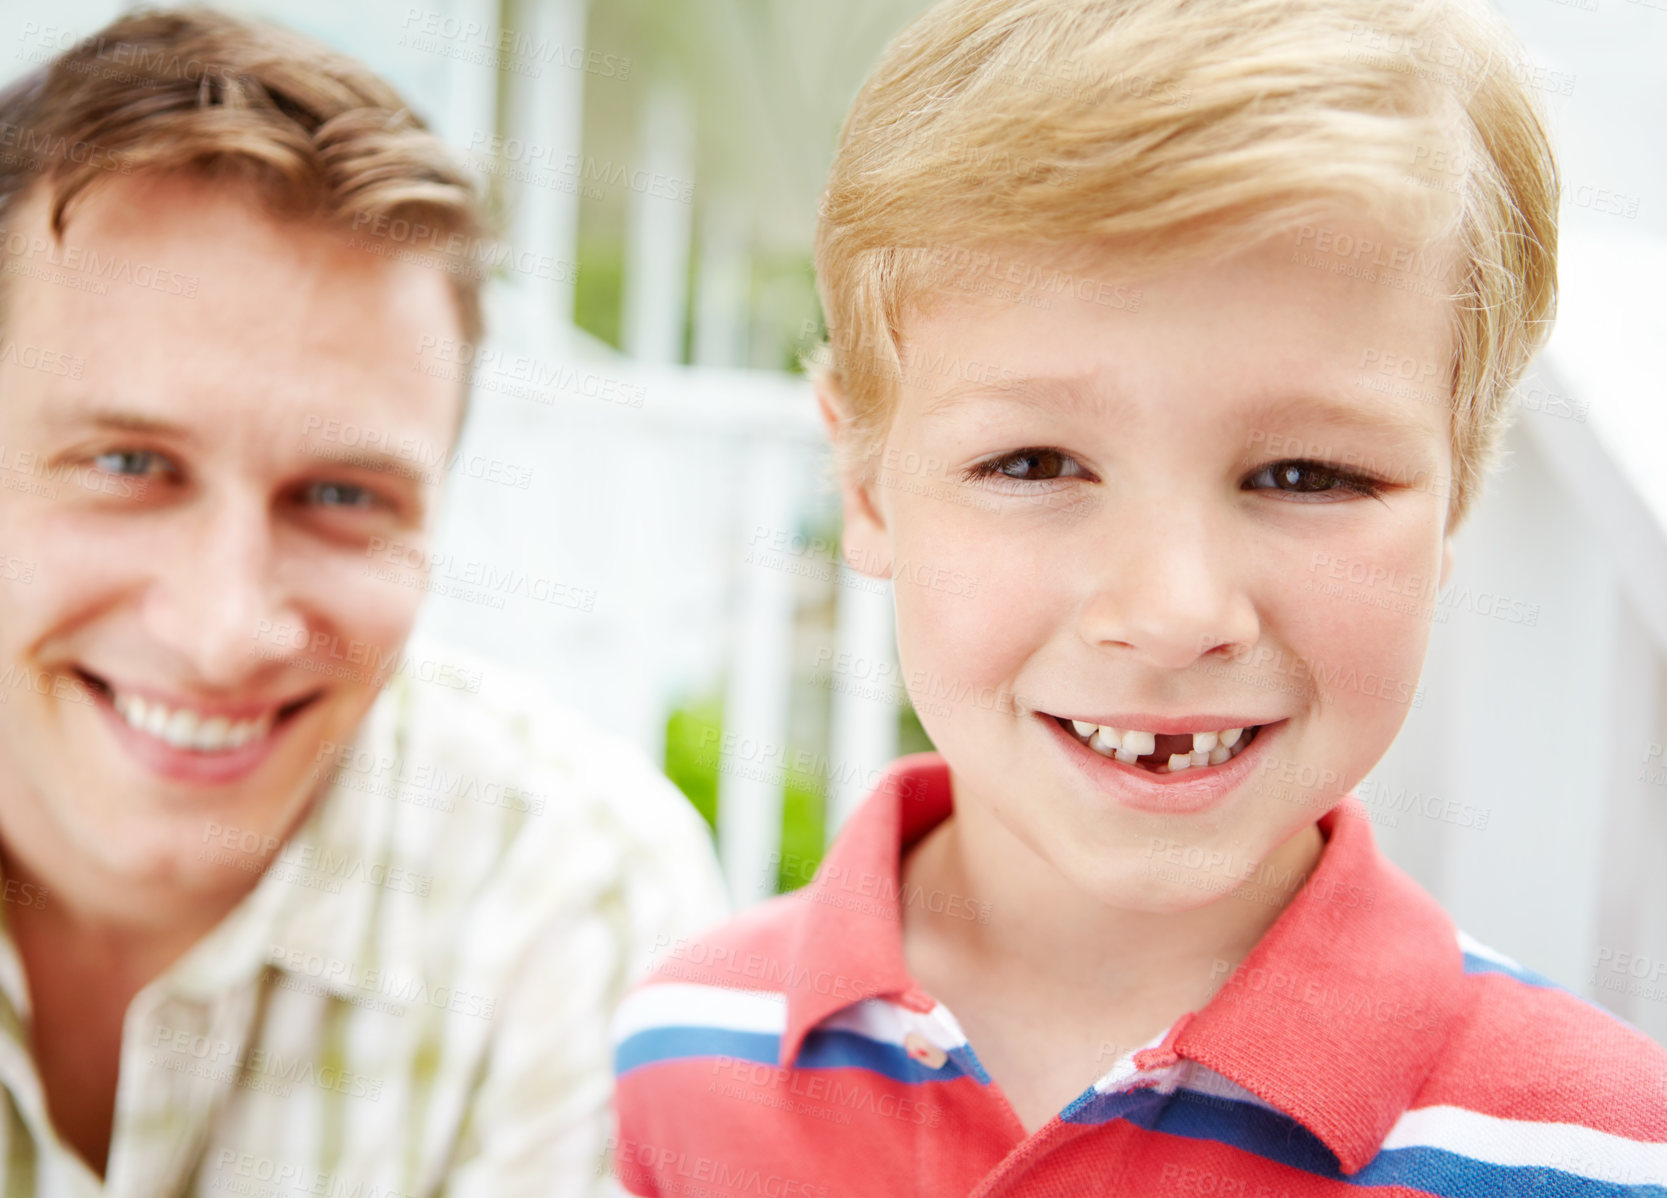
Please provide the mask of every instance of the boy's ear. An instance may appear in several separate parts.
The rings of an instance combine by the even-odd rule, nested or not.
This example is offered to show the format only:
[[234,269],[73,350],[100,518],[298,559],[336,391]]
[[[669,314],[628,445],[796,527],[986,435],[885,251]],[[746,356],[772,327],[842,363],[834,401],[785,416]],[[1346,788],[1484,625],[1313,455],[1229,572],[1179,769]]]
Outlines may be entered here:
[[1453,540],[1451,534],[1444,536],[1443,545],[1442,565],[1438,583],[1438,590],[1445,590],[1451,575],[1454,563]]
[[892,560],[889,532],[875,494],[875,489],[865,461],[846,451],[851,434],[842,398],[829,380],[823,376],[815,381],[814,388],[819,410],[834,452],[843,512],[842,548],[845,559],[857,572],[876,578],[890,578]]

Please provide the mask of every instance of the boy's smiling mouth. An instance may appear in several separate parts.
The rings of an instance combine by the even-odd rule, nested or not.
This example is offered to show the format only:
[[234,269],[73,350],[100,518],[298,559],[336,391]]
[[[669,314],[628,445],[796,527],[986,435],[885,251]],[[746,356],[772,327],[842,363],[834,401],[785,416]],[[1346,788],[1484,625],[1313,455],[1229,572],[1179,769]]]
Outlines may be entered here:
[[1236,757],[1251,744],[1262,725],[1250,724],[1232,727],[1203,727],[1190,731],[1151,731],[1056,716],[1054,720],[1080,743],[1101,756],[1160,775],[1172,774],[1222,765]]

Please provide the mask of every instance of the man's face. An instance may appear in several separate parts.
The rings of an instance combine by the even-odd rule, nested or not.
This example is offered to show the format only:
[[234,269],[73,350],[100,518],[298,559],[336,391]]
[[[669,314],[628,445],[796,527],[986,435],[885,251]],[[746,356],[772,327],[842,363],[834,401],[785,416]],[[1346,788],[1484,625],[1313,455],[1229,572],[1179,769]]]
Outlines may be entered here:
[[1221,260],[1135,274],[1113,256],[1066,267],[1068,286],[1019,248],[935,294],[930,309],[905,322],[899,406],[869,484],[847,475],[846,553],[857,566],[894,578],[901,666],[921,722],[952,768],[958,805],[1103,903],[1151,911],[1193,909],[1256,877],[1260,864],[1330,807],[1380,759],[1412,703],[1446,553],[1450,418],[1446,388],[1454,349],[1442,275],[1399,287],[1333,272],[1309,228]]
[[[419,574],[391,578],[371,548],[398,542],[420,561],[440,483],[434,463],[450,445],[462,398],[457,383],[409,369],[421,334],[457,335],[456,308],[440,273],[356,250],[331,229],[271,220],[238,189],[167,177],[111,182],[75,209],[53,263],[44,249],[9,261],[0,364],[0,538],[9,568],[0,573],[0,779],[7,840],[139,882],[213,889],[246,872],[215,864],[208,829],[236,828],[244,848],[283,837],[317,789],[320,743],[350,741],[407,636],[423,592]],[[43,199],[33,195],[14,218],[12,238],[48,239]],[[368,440],[414,453],[364,453]]]

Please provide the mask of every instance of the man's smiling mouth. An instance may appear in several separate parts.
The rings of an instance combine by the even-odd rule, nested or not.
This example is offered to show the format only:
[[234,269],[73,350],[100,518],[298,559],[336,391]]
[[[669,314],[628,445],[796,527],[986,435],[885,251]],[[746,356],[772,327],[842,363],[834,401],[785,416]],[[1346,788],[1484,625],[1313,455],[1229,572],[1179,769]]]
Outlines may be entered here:
[[194,708],[184,704],[174,705],[121,688],[85,670],[75,671],[96,694],[108,701],[128,726],[177,750],[210,755],[231,753],[269,736],[274,729],[320,697],[323,692],[319,690],[288,702],[273,705],[254,714],[234,716]]
[[1262,725],[1209,729],[1177,733],[1158,733],[1128,728],[1119,728],[1055,716],[1056,722],[1082,744],[1102,756],[1161,775],[1224,764],[1240,754],[1251,744]]

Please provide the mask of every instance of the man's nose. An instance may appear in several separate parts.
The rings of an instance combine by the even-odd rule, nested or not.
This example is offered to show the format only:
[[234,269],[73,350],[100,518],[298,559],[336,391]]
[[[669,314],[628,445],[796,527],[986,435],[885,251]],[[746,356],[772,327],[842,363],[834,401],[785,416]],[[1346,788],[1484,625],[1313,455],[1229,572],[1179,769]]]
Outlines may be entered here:
[[185,536],[175,543],[169,562],[158,562],[148,609],[150,632],[193,669],[196,683],[226,688],[240,683],[271,661],[270,645],[261,639],[262,629],[303,627],[280,575],[278,546],[271,512],[262,495],[221,495],[202,507]]

